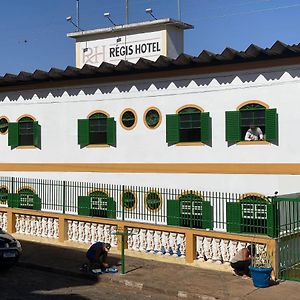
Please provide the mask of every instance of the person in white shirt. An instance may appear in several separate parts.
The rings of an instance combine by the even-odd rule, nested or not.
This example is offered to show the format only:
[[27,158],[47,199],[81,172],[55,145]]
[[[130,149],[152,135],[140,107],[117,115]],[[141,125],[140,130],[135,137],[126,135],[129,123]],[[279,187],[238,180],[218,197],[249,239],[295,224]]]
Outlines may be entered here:
[[239,250],[234,256],[231,260],[230,262],[234,272],[234,275],[242,276],[246,278],[250,276],[250,272],[249,267],[251,265],[251,261],[252,259],[255,255],[256,250],[255,245],[251,244],[246,247]]
[[262,131],[261,128],[254,125],[251,125],[247,132],[246,131],[245,137],[245,141],[253,141],[264,140],[264,136]]

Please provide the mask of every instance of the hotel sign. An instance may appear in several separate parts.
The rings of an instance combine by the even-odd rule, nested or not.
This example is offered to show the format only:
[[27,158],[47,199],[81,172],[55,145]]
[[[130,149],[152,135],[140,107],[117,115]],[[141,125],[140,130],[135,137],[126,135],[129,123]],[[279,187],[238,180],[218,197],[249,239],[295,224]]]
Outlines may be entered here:
[[77,55],[80,53],[80,67],[82,67],[86,64],[98,66],[103,62],[106,62],[114,64],[118,64],[122,60],[126,60],[134,63],[138,61],[138,59],[142,57],[151,60],[156,60],[161,55],[163,55],[162,33],[158,32],[148,33],[124,36],[111,37],[106,39],[94,40],[86,42],[80,42],[80,51]]

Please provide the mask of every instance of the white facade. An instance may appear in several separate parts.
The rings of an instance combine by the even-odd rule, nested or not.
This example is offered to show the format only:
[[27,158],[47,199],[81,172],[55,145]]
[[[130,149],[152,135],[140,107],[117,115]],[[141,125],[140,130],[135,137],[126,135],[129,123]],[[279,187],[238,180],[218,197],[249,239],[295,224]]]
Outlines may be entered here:
[[[53,164],[59,163],[68,165],[77,164],[99,164],[108,163],[117,165],[124,164],[170,164],[176,166],[182,163],[201,164],[233,164],[248,163],[252,165],[261,164],[299,164],[299,153],[300,142],[296,137],[298,125],[300,106],[298,99],[300,87],[300,65],[222,73],[171,77],[162,79],[152,79],[77,86],[15,92],[0,92],[0,115],[8,118],[9,122],[16,122],[22,115],[30,115],[41,124],[41,149],[33,148],[29,149],[19,148],[11,149],[8,145],[7,134],[0,136],[1,159],[0,164]],[[7,170],[3,166],[0,176],[12,176],[36,178],[59,179],[158,187],[193,189],[199,190],[244,193],[259,193],[272,196],[276,190],[281,194],[299,192],[300,176],[286,172],[282,174],[273,173],[266,169],[266,174],[248,174],[244,169],[230,174],[213,171],[209,173],[169,172],[131,172],[127,170],[123,172],[92,172],[87,168],[85,172],[74,172],[67,168],[65,172],[48,172],[47,167],[41,172]],[[277,146],[271,143],[257,144],[237,144],[229,146],[225,138],[225,111],[235,111],[241,104],[251,100],[260,101],[277,110],[279,121],[279,141]],[[175,114],[178,109],[188,105],[195,105],[202,108],[204,112],[209,112],[212,120],[212,145],[177,145],[169,146],[166,142],[166,115]],[[81,149],[77,142],[77,120],[87,118],[92,112],[101,110],[116,120],[116,147],[86,147]],[[152,106],[160,111],[162,119],[160,126],[154,129],[147,128],[143,120],[144,112]],[[125,130],[120,123],[120,114],[127,108],[134,110],[137,117],[137,125],[131,130]]]

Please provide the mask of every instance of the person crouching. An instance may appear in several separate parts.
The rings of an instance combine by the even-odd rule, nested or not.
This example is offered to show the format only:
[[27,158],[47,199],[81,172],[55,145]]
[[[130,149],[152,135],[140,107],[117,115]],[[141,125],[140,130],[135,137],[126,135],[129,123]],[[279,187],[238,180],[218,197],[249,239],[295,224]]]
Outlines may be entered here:
[[90,248],[88,250],[86,254],[87,259],[89,260],[89,264],[91,269],[95,269],[97,268],[104,269],[109,267],[107,260],[108,253],[111,247],[110,243],[97,242],[93,244],[92,244]]
[[250,277],[250,272],[249,267],[251,264],[252,257],[256,256],[255,255],[255,245],[250,245],[245,248],[240,249],[231,260],[230,262],[233,269],[235,275],[242,276],[245,278]]

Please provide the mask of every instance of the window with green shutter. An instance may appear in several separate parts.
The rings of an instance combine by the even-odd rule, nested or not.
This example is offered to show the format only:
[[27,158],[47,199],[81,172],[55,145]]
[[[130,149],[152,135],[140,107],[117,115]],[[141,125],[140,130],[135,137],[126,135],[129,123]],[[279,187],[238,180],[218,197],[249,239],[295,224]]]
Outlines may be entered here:
[[96,145],[107,144],[112,146],[116,146],[116,123],[113,118],[109,118],[103,113],[95,113],[88,118],[90,119],[78,119],[78,143],[82,148],[88,145]]
[[[226,141],[232,144],[241,141],[247,140],[246,135],[247,131],[251,128],[259,128],[262,132],[263,136],[263,140],[265,140],[278,145],[278,117],[276,109],[267,109],[262,105],[255,103],[250,103],[240,108],[239,111],[227,111],[225,117],[226,115]],[[254,136],[253,141],[258,140]]]
[[22,208],[28,209],[41,210],[41,199],[32,190],[27,188],[23,188],[18,191],[18,193],[14,194],[8,194],[8,203],[9,207]]
[[238,202],[230,202],[226,204],[227,226],[227,232],[244,233],[250,233],[267,235],[272,236],[276,236],[276,210],[272,203],[266,198],[254,195],[252,196],[250,195],[245,197]]
[[18,122],[12,123],[8,123],[8,144],[12,149],[17,147],[20,146],[34,146],[40,149],[41,147],[41,127],[38,123],[38,122],[29,117],[22,117]]
[[204,201],[202,197],[192,192],[190,192],[180,196],[177,200],[168,200],[167,204],[168,218],[168,225],[174,225],[193,228],[213,229],[213,210],[211,205],[209,201]]
[[107,193],[102,191],[93,191],[95,192],[91,192],[88,196],[79,196],[78,199],[78,214],[80,215],[95,216],[105,218],[115,218],[116,216],[116,203],[113,198],[109,197]]
[[1,187],[0,190],[0,203],[1,207],[3,204],[4,206],[8,204],[8,189],[4,187]]
[[202,142],[209,145],[211,144],[211,119],[208,113],[203,113],[198,109],[194,107],[188,107],[180,110],[178,114],[170,115],[166,115],[166,135],[168,146],[173,145],[178,143],[197,142]]

